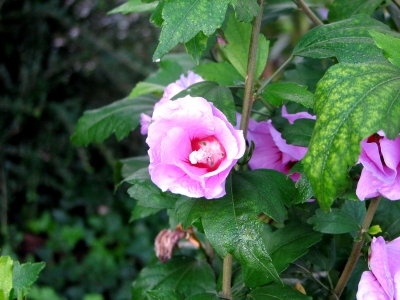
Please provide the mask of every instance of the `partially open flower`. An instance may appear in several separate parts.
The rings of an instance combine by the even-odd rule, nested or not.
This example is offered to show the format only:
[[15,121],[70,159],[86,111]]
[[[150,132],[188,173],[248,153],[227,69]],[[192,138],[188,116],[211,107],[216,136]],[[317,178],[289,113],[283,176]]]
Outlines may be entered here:
[[[273,169],[287,174],[294,164],[303,158],[309,148],[305,147],[302,147],[289,144],[282,138],[281,133],[276,130],[272,124],[271,120],[260,122],[259,123],[250,119],[248,132],[247,136],[250,141],[254,141],[255,147],[251,160],[249,162],[250,169],[260,169],[258,168]],[[288,119],[289,123],[293,124],[295,120],[302,118],[315,119],[315,117],[305,112],[293,114],[287,113],[286,107],[282,106],[282,116]],[[292,175],[292,180],[298,180],[299,174],[296,173]]]
[[359,283],[357,295],[356,294],[357,300],[400,300],[400,237],[390,242],[386,243],[382,236],[377,238],[374,237],[371,244],[371,253],[369,259],[369,263],[371,271],[367,271],[363,272],[361,279]]
[[148,137],[146,141],[150,148],[148,152],[150,159],[149,171],[153,182],[162,190],[197,198],[202,197],[209,199],[222,197],[225,193],[225,180],[233,166],[244,153],[245,143],[242,131],[234,129],[223,114],[209,102],[203,98],[187,96],[175,101],[169,101],[155,109],[153,116],[153,123],[149,126]]
[[400,199],[400,136],[394,140],[387,139],[382,131],[381,131],[376,134],[361,142],[362,151],[360,155],[359,162],[363,164],[363,169],[357,187],[356,193],[359,199],[363,200],[381,195],[390,200],[396,200]]
[[[165,89],[162,98],[155,104],[154,109],[163,104],[169,101],[173,97],[190,86],[196,83],[204,81],[204,79],[200,76],[189,70],[188,73],[187,78],[183,73],[178,80],[168,85]],[[142,113],[140,122],[141,126],[141,134],[146,135],[148,132],[148,127],[152,120],[152,118],[146,114]]]

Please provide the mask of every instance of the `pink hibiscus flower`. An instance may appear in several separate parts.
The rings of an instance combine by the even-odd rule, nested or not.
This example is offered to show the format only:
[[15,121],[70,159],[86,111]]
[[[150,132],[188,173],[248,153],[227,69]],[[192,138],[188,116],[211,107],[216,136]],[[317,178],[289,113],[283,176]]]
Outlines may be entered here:
[[244,153],[245,149],[245,143],[242,131],[234,129],[222,112],[215,108],[213,104],[200,97],[187,96],[175,101],[169,101],[157,107],[153,114],[153,122],[149,128],[146,141],[150,148],[148,152],[150,159],[149,171],[153,182],[162,190],[197,198],[202,197],[209,199],[222,197],[225,193],[225,181],[231,169]]
[[[183,73],[178,80],[173,83],[169,84],[165,89],[162,98],[155,104],[154,109],[168,101],[173,97],[190,86],[196,83],[204,81],[204,79],[200,76],[189,70],[187,78]],[[141,126],[141,134],[146,135],[148,132],[148,127],[152,120],[152,118],[146,114],[142,113],[140,122]]]
[[390,242],[386,243],[382,236],[377,238],[374,237],[371,244],[371,253],[369,259],[370,271],[363,272],[361,279],[359,283],[357,295],[356,294],[357,300],[400,300],[400,237]]
[[361,142],[362,151],[360,155],[359,162],[363,164],[363,168],[360,179],[357,186],[356,193],[359,199],[371,198],[381,195],[390,200],[396,200],[400,199],[400,136],[394,140],[387,139],[382,131],[381,131],[376,134]]
[[[273,169],[287,174],[294,164],[303,158],[309,148],[305,147],[302,147],[289,144],[282,138],[281,133],[274,128],[271,121],[257,123],[256,121],[250,119],[247,136],[249,141],[254,141],[255,147],[251,160],[249,162],[250,169],[260,169],[258,168]],[[282,106],[282,116],[288,119],[289,123],[293,124],[295,120],[302,118],[315,119],[315,117],[306,112],[302,112],[294,114],[289,114],[285,106]],[[292,175],[292,180],[298,180],[300,175],[296,173]]]

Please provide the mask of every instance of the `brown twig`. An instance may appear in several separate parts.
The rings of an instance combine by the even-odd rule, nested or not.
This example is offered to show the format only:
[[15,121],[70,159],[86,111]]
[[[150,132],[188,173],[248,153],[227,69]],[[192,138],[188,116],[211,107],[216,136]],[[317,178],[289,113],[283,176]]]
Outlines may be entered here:
[[253,100],[254,77],[255,73],[258,42],[259,35],[263,13],[263,8],[264,0],[259,0],[259,4],[260,8],[259,14],[253,22],[248,60],[247,72],[245,86],[242,114],[240,129],[243,130],[244,137],[246,138],[248,126]]
[[296,0],[296,3],[299,7],[307,16],[314,24],[318,26],[319,25],[323,25],[323,22],[314,14],[303,0]]
[[[243,132],[244,137],[246,138],[248,126],[253,100],[254,78],[255,73],[258,42],[259,35],[263,13],[263,8],[264,0],[258,0],[260,10],[257,16],[253,21],[253,26],[251,35],[246,78],[244,96],[242,111],[242,116],[240,126],[240,128]],[[227,299],[232,299],[231,287],[232,267],[232,255],[228,252],[223,261],[222,298]]]
[[364,236],[364,232],[367,232],[369,228],[382,196],[377,197],[372,199],[369,206],[360,230],[358,234],[358,241],[354,245],[348,260],[342,273],[330,299],[332,300],[340,298],[341,295],[360,256],[362,247],[365,240]]

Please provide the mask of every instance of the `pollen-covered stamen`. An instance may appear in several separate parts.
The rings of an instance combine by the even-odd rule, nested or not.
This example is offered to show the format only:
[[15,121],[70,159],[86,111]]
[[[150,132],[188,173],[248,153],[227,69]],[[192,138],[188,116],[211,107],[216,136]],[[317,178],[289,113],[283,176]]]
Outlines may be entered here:
[[210,171],[215,170],[220,164],[226,155],[224,147],[221,144],[215,137],[211,136],[205,138],[192,140],[192,148],[193,152],[189,156],[190,163],[196,166],[202,168],[206,168]]

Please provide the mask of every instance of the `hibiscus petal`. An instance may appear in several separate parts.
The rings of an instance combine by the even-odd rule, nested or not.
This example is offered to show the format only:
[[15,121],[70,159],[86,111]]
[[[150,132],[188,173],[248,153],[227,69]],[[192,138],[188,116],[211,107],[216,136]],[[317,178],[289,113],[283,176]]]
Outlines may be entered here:
[[141,127],[140,131],[142,135],[146,135],[148,132],[148,127],[152,119],[151,118],[151,117],[143,113],[141,113],[140,116],[141,117],[140,122]]
[[282,167],[282,153],[276,145],[270,133],[268,122],[261,122],[256,124],[249,123],[251,126],[251,130],[248,131],[248,139],[254,142],[255,146],[251,160],[249,162],[249,167],[254,170],[259,168],[272,169],[279,171]]
[[396,138],[395,140],[390,140],[386,138],[384,138],[380,140],[381,151],[386,165],[394,174],[394,176],[397,176],[397,169],[400,164],[400,138]]
[[287,154],[293,159],[289,160],[284,160],[283,163],[284,164],[288,163],[289,161],[294,160],[298,161],[302,159],[305,155],[308,149],[307,147],[302,147],[289,144],[286,143],[286,140],[283,139],[281,133],[276,130],[273,126],[271,122],[268,122],[271,135],[276,145],[279,149],[281,151]]
[[[393,278],[397,275],[400,276],[400,237],[399,237],[395,239],[387,243],[386,242],[386,247],[388,260],[389,270]],[[398,285],[397,292],[400,293],[400,285]]]
[[[374,143],[376,142],[371,143],[365,141],[361,142],[362,151],[359,158],[359,162],[363,164],[364,168],[371,172],[375,176],[382,181],[389,183],[393,181],[397,174],[396,169],[397,165],[393,168],[383,165],[381,158],[381,153],[380,155],[378,144]],[[391,144],[384,141],[385,138],[380,140],[380,144],[383,140],[383,144],[385,147],[385,151],[389,154],[388,158],[391,164],[393,164],[394,160],[390,158],[393,156],[390,154],[392,150]]]
[[282,117],[288,119],[289,123],[292,124],[293,124],[295,120],[303,118],[312,119],[316,120],[316,116],[314,116],[306,112],[301,112],[293,114],[289,114],[287,111],[287,110],[286,106],[282,106]]
[[166,164],[159,164],[154,167],[153,171],[151,174],[151,179],[163,192],[169,190],[173,193],[181,194],[190,197],[197,198],[202,197],[204,193],[204,189],[201,182],[192,179],[180,168],[174,165]]
[[393,279],[389,270],[388,256],[386,247],[386,243],[382,236],[378,238],[374,237],[371,243],[371,253],[369,262],[371,270],[381,286],[389,297],[389,299],[393,299],[394,293]]
[[400,176],[397,176],[391,183],[387,183],[380,180],[369,171],[364,168],[362,171],[359,181],[357,185],[356,193],[359,199],[363,200],[366,198],[370,198],[375,197],[381,195],[386,198],[392,200],[396,200],[400,199]]
[[390,299],[386,294],[382,287],[380,285],[376,278],[371,271],[365,271],[362,275],[358,286],[358,290],[356,296],[357,300],[390,300]]
[[356,193],[357,197],[361,200],[365,200],[367,198],[371,198],[376,197],[380,195],[379,190],[381,186],[382,182],[375,177],[371,172],[364,168],[362,171],[360,178],[357,185]]
[[380,189],[379,187],[379,192],[386,198],[390,200],[399,200],[400,198],[400,176],[398,175],[393,182],[389,183],[386,183],[382,182]]

